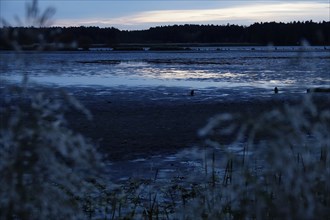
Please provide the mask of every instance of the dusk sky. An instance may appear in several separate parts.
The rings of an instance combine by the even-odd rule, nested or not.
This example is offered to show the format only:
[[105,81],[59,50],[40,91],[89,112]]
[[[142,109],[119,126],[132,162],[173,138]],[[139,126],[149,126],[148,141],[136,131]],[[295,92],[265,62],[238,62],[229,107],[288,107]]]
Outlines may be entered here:
[[[308,1],[235,1],[205,0],[182,1],[174,0],[149,0],[145,1],[139,0],[114,0],[110,1],[106,0],[98,1],[85,0],[81,1],[75,0],[58,0],[54,1],[46,0],[40,0],[39,3],[41,9],[51,6],[56,9],[56,13],[53,17],[53,26],[88,26],[115,27],[122,30],[145,29],[154,26],[178,24],[234,24],[247,25],[257,22],[275,21],[280,22],[301,21],[312,20],[317,21],[330,21],[330,0]],[[22,0],[0,0],[0,16],[13,25],[18,25],[13,17],[18,16],[24,21],[25,17],[25,9],[26,3],[32,1]]]

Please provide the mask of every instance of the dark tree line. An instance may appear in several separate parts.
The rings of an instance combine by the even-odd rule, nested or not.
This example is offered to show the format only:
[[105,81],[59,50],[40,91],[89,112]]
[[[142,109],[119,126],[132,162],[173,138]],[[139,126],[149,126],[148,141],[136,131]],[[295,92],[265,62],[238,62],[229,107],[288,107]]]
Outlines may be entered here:
[[7,27],[1,28],[0,37],[0,49],[12,49],[17,45],[22,45],[26,49],[37,49],[37,47],[41,45],[44,47],[52,49],[74,49],[80,47],[87,48],[95,44],[106,45],[110,45],[117,44],[117,40],[120,32],[118,29],[114,28],[85,27],[52,27],[46,28],[24,27]]
[[34,49],[42,44],[59,49],[73,49],[78,47],[87,49],[92,46],[115,47],[119,45],[130,44],[180,44],[223,44],[266,45],[270,44],[277,45],[299,45],[303,40],[307,41],[310,45],[330,45],[330,22],[322,22],[318,23],[310,21],[304,22],[278,23],[275,22],[255,23],[249,26],[231,25],[180,25],[153,27],[147,30],[129,31],[121,31],[115,28],[83,27],[53,27],[45,28],[23,27],[7,27],[1,28],[0,37],[0,49],[12,49],[15,45],[23,45],[25,49]]

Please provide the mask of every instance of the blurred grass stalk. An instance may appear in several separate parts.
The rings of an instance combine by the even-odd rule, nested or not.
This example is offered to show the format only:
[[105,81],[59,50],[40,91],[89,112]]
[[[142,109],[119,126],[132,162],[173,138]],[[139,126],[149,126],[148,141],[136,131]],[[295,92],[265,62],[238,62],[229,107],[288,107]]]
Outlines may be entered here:
[[[215,217],[223,217],[221,211],[225,207],[230,210],[231,214],[239,218],[276,219],[325,219],[330,213],[330,159],[330,112],[328,108],[320,110],[313,100],[312,95],[306,94],[301,104],[290,106],[264,113],[258,117],[250,119],[244,118],[240,115],[220,115],[214,118],[200,131],[201,135],[207,139],[205,143],[212,147],[221,147],[228,157],[222,187],[219,186],[217,195],[222,195],[221,199],[209,213]],[[251,154],[246,154],[245,148],[242,161],[242,155],[235,154],[229,149],[220,144],[222,135],[232,134],[237,137],[234,143],[246,142]]]
[[[83,219],[88,217],[91,209],[94,210],[91,205],[91,199],[97,190],[92,183],[102,172],[103,166],[102,159],[96,148],[81,135],[77,134],[68,128],[65,118],[65,112],[72,109],[91,117],[90,113],[73,97],[69,95],[64,91],[43,88],[30,82],[28,74],[22,70],[23,74],[22,84],[14,85],[5,83],[1,89],[0,126],[0,219]],[[52,8],[47,8],[43,13],[39,10],[37,0],[33,0],[27,7],[27,15],[25,24],[17,17],[18,25],[43,27],[49,24],[50,18],[56,11]],[[13,38],[8,37],[7,41],[14,46],[18,59],[22,48],[15,39],[20,37],[18,33],[14,33]],[[39,52],[43,49],[43,36],[37,35],[40,40]],[[10,25],[2,19],[3,26]],[[28,70],[28,61],[23,60]]]

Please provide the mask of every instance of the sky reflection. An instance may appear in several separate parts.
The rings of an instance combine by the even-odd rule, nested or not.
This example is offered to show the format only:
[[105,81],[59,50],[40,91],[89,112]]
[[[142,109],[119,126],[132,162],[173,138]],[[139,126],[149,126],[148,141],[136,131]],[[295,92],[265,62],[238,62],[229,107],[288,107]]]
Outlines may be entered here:
[[31,79],[39,83],[63,85],[67,86],[72,85],[105,86],[173,86],[194,88],[225,87],[238,87],[271,88],[276,86],[287,87],[299,87],[303,90],[308,87],[328,85],[330,80],[329,52],[325,51],[313,53],[300,54],[297,59],[297,51],[287,52],[262,52],[247,50],[249,51],[230,51],[215,53],[196,52],[192,53],[153,53],[149,52],[141,53],[99,53],[95,52],[81,53],[71,53],[67,52],[57,53],[42,53],[38,54],[22,53],[20,58],[29,62],[17,62],[17,57],[4,53],[0,53],[2,74],[3,79],[19,82],[23,73],[30,75]]

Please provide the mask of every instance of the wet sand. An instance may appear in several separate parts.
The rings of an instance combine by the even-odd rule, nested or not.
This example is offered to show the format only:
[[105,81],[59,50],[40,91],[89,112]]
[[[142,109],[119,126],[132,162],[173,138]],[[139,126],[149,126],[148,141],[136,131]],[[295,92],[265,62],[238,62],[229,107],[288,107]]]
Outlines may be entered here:
[[[113,161],[133,160],[133,159],[150,157],[156,155],[167,155],[174,154],[180,150],[195,146],[202,146],[203,140],[197,136],[198,130],[204,126],[212,116],[221,113],[240,113],[250,117],[256,117],[263,112],[289,104],[299,102],[305,94],[290,95],[290,98],[285,94],[275,94],[268,97],[260,98],[252,98],[248,100],[222,99],[216,97],[213,99],[202,99],[203,95],[197,91],[194,96],[190,96],[189,90],[183,89],[174,89],[164,92],[164,89],[137,89],[126,90],[98,89],[86,88],[84,89],[69,89],[70,93],[76,96],[86,108],[90,110],[93,116],[93,120],[89,121],[81,114],[73,113],[68,114],[70,125],[75,130],[81,133],[86,137],[93,141],[107,158]],[[329,96],[324,95],[318,98],[318,102],[323,108],[330,104]]]
[[[205,126],[210,118],[220,113],[239,113],[246,117],[257,117],[262,113],[277,108],[301,102],[305,96],[310,95],[306,93],[290,93],[282,91],[275,95],[272,90],[260,96],[253,95],[247,96],[246,91],[240,92],[238,90],[226,95],[224,90],[218,89],[196,90],[193,97],[189,88],[151,87],[138,88],[126,87],[117,88],[105,87],[66,87],[65,92],[74,95],[91,113],[94,119],[88,120],[83,114],[76,111],[69,111],[65,114],[70,128],[82,134],[96,146],[103,155],[108,168],[106,172],[111,179],[125,181],[129,178],[154,178],[155,174],[166,179],[170,177],[185,176],[189,173],[203,169],[206,150],[204,140],[198,136],[198,130]],[[330,97],[329,93],[318,94],[314,97],[319,108],[330,108]],[[46,87],[33,87],[33,90],[49,91],[51,95],[56,95],[54,88]],[[221,144],[229,145],[233,137],[229,136],[221,140]],[[218,158],[222,157],[221,149],[216,153]],[[242,146],[232,146],[237,148],[242,151]],[[6,96],[1,96],[1,104]],[[63,96],[54,96],[59,98]]]

